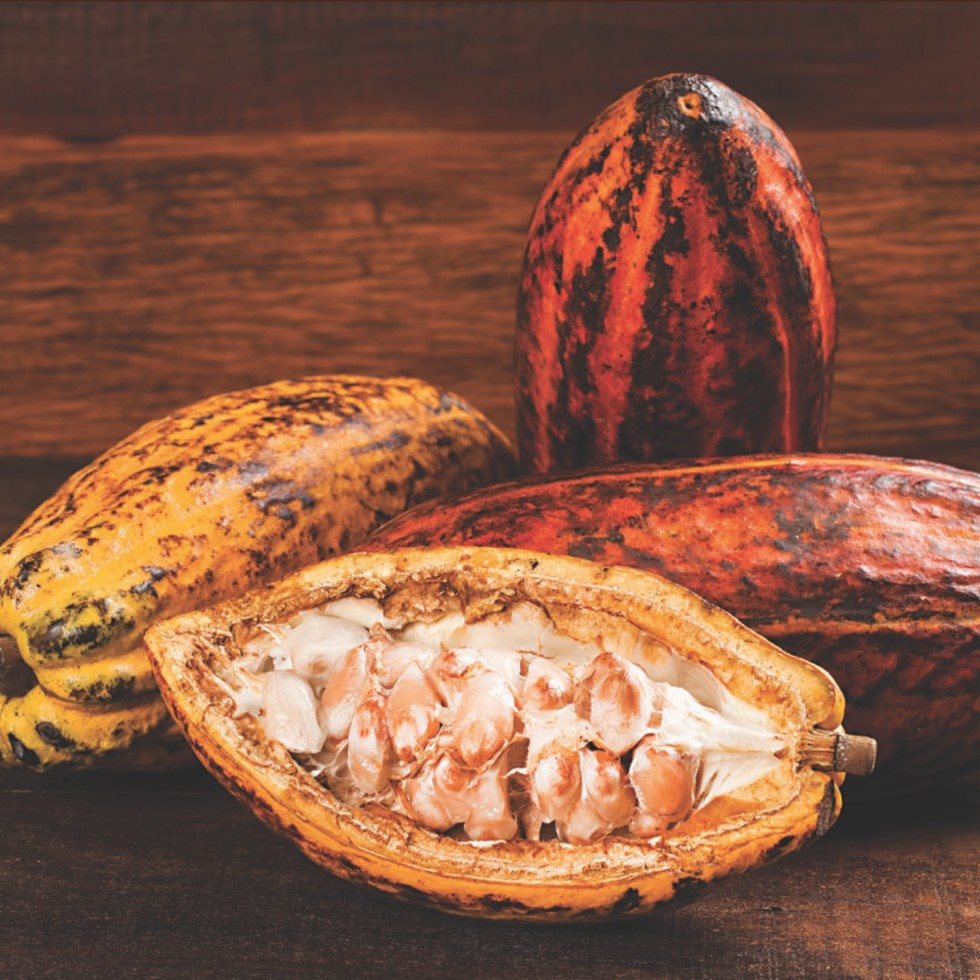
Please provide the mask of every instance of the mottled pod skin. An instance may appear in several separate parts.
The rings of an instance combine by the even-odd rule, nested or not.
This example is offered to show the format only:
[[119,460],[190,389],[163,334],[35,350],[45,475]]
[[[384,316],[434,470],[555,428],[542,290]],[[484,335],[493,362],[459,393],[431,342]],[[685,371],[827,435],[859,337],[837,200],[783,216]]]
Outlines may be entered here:
[[140,643],[144,630],[157,619],[235,594],[357,544],[376,526],[408,507],[436,495],[512,476],[515,464],[508,442],[481,414],[456,397],[415,379],[326,376],[278,383],[210,398],[146,425],[72,477],[0,547],[0,762],[42,767],[58,763],[158,765],[172,761],[174,733]]
[[523,467],[537,473],[616,462],[820,449],[827,412],[836,339],[835,304],[826,246],[814,197],[794,149],[777,125],[757,106],[709,76],[676,74],[650,80],[608,107],[568,148],[540,197],[531,221],[518,299],[517,358],[518,437]]
[[976,723],[980,690],[980,476],[944,466],[868,456],[800,455],[652,466],[624,466],[579,475],[515,483],[416,508],[375,533],[370,547],[443,544],[508,545],[655,570],[713,601],[786,650],[820,664],[832,673],[848,699],[848,725],[879,740],[878,768],[864,789],[889,792],[976,772],[980,766],[980,726]]

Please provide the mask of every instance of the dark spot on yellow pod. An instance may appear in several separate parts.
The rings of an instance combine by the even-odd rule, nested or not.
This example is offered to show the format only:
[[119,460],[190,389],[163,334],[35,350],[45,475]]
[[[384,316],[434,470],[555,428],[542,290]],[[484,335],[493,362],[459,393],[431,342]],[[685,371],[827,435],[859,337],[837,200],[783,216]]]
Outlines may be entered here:
[[40,766],[40,760],[37,754],[29,748],[19,739],[12,733],[8,733],[8,740],[14,755],[22,764],[29,766]]
[[618,915],[623,914],[639,906],[641,902],[641,896],[637,889],[630,887],[615,902],[611,910],[614,915]]
[[14,582],[19,586],[24,585],[41,566],[43,559],[43,552],[37,552],[21,560],[14,575]]
[[694,900],[702,894],[707,887],[707,882],[700,878],[693,876],[689,876],[678,881],[675,887],[672,902],[678,905],[682,905]]
[[86,686],[80,687],[75,687],[70,690],[70,698],[74,701],[97,703],[106,703],[125,698],[134,694],[136,681],[134,677],[118,677],[110,681],[98,680]]
[[64,749],[73,747],[75,743],[61,732],[53,723],[42,721],[35,724],[35,731],[42,740],[54,747]]
[[488,895],[483,897],[479,900],[479,904],[488,911],[497,912],[510,912],[525,913],[531,911],[524,903],[516,900],[493,896]]
[[224,458],[219,458],[212,460],[203,460],[197,463],[195,470],[200,473],[208,473],[224,471],[231,468],[232,464],[231,460]]

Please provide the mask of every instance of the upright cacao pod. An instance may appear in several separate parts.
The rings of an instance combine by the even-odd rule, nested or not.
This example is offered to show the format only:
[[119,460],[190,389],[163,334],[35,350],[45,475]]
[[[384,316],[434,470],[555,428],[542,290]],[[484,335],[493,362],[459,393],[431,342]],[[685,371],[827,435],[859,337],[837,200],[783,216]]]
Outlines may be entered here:
[[835,305],[826,246],[812,191],[789,139],[761,109],[716,80],[702,75],[675,74],[649,80],[607,108],[569,147],[541,195],[530,224],[518,300],[517,387],[519,449],[524,467],[543,472],[616,462],[820,449],[827,412],[836,339]]
[[326,376],[283,382],[212,397],[146,425],[73,476],[0,547],[0,764],[162,766],[179,759],[184,748],[159,697],[141,642],[144,629],[159,619],[233,594],[355,545],[384,520],[428,497],[501,479],[513,472],[514,458],[506,440],[480,413],[456,397],[415,379]]
[[656,571],[713,601],[786,650],[819,664],[832,673],[848,700],[848,724],[879,740],[879,768],[865,787],[893,791],[976,772],[980,763],[980,732],[976,712],[980,689],[980,476],[950,467],[869,456],[802,455],[793,457],[749,457],[724,461],[617,467],[602,471],[508,484],[413,509],[374,534],[371,548],[463,544],[519,547]]

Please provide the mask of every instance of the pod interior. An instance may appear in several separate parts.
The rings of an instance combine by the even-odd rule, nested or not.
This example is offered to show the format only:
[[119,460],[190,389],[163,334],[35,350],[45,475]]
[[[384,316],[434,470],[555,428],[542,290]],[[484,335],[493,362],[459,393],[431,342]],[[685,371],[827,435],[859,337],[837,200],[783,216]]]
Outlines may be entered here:
[[[829,829],[841,805],[833,750],[844,708],[840,690],[823,670],[784,653],[699,597],[655,575],[515,550],[445,548],[343,556],[241,599],[161,624],[147,633],[147,645],[165,698],[202,761],[267,823],[296,841],[310,857],[340,875],[456,912],[485,916],[562,919],[639,913],[721,876],[784,854]],[[383,647],[413,646],[418,652],[387,680],[375,678],[350,707],[351,725],[365,700],[389,698],[409,667],[424,675],[449,653],[462,663],[461,679],[490,678],[465,712],[425,676],[438,701],[436,724],[415,758],[388,745],[381,775],[353,774],[340,737],[322,713],[324,692],[352,650],[380,641]],[[541,812],[548,793],[535,792],[532,768],[557,741],[579,755],[580,784],[587,767],[581,752],[614,755],[632,794],[632,809],[623,816],[598,806],[602,826],[570,820],[569,811]],[[452,753],[458,768],[494,773],[513,822],[495,821],[502,794],[489,802],[488,832],[449,807],[435,820],[413,804],[405,786],[437,758]],[[582,692],[597,673],[601,657],[656,691],[656,724],[644,716],[639,737],[598,732]],[[630,771],[645,738],[691,763],[691,798],[680,811],[648,806]],[[516,711],[505,743],[485,758],[466,754],[457,724],[482,716],[508,678]],[[267,686],[275,675],[296,677],[316,725],[269,725],[268,713],[292,705],[291,695],[270,704]],[[573,694],[549,713],[529,710],[528,676],[553,667],[568,677]],[[595,799],[579,784],[579,800]]]

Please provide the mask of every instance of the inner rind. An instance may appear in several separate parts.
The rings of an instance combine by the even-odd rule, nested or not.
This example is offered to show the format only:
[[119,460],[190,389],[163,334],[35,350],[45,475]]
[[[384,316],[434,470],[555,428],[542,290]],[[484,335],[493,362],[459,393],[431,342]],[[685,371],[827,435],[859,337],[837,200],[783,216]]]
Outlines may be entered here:
[[[735,696],[707,669],[619,617],[559,617],[561,628],[538,606],[521,600],[476,619],[457,610],[415,620],[403,610],[390,618],[375,601],[344,598],[280,624],[259,624],[242,643],[242,654],[223,677],[235,695],[238,713],[255,716],[271,739],[280,741],[305,769],[347,805],[379,804],[459,840],[545,839],[556,836],[571,843],[586,843],[606,836],[651,838],[680,828],[714,801],[735,794],[787,765],[794,741],[763,712]],[[418,745],[392,747],[392,735],[403,730],[391,708],[411,685],[403,676],[409,673],[428,693],[421,698],[438,723],[417,723]],[[573,693],[562,704],[543,707],[528,681],[555,667],[567,676]],[[338,683],[352,659],[375,664],[367,685],[355,685],[336,725]],[[635,687],[652,694],[657,710],[633,729],[616,721],[636,713]],[[515,711],[502,739],[480,738],[483,723],[507,712],[508,692]],[[440,672],[448,662],[463,666],[461,695]],[[384,650],[411,643],[419,654],[401,665]],[[374,749],[376,768],[363,763]],[[470,686],[477,691],[460,710]],[[640,714],[648,703],[639,697]],[[383,668],[393,658],[395,670]]]

